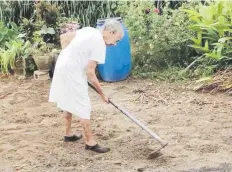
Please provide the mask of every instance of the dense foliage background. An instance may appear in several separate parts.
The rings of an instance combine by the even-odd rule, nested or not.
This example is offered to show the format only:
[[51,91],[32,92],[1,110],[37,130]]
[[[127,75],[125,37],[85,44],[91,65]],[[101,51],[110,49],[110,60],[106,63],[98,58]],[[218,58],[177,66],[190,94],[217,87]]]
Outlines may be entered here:
[[37,56],[47,54],[48,56],[55,52],[59,52],[60,48],[59,35],[63,33],[70,27],[72,29],[87,26],[91,26],[95,27],[97,19],[119,16],[123,18],[124,23],[128,29],[132,48],[133,62],[133,75],[138,76],[155,78],[173,80],[177,80],[209,77],[220,70],[230,69],[232,62],[232,19],[232,3],[228,1],[159,1],[37,1],[1,1],[0,8],[0,69],[2,73],[11,74],[18,70],[24,71],[24,74],[30,74],[37,68],[33,60]]

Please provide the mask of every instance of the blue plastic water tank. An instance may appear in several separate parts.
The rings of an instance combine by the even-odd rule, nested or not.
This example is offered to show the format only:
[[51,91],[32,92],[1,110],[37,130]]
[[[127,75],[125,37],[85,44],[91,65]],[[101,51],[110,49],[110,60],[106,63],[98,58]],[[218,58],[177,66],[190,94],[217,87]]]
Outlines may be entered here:
[[[115,82],[123,80],[127,78],[131,71],[132,66],[131,53],[131,49],[128,32],[125,26],[122,21],[121,17],[117,17],[113,19],[116,19],[121,22],[124,29],[124,37],[114,46],[107,46],[106,51],[106,57],[105,64],[99,64],[98,67],[98,71],[102,79],[107,82]],[[106,19],[98,19],[97,22],[97,28],[101,27],[104,23]]]

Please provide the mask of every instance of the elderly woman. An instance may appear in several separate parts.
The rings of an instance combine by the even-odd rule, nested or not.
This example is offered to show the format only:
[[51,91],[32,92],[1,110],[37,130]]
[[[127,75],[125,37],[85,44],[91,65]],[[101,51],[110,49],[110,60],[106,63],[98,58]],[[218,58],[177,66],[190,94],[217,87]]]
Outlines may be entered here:
[[49,98],[49,102],[53,102],[56,103],[58,108],[62,109],[65,113],[65,132],[64,141],[75,141],[81,139],[82,135],[78,136],[71,133],[71,129],[72,115],[80,117],[80,122],[83,128],[83,133],[85,140],[85,149],[94,151],[100,153],[108,152],[111,149],[100,146],[93,137],[90,120],[91,108],[91,104],[88,92],[88,84],[87,80],[95,87],[100,94],[102,99],[105,103],[109,103],[108,97],[103,92],[96,76],[95,71],[97,64],[104,64],[106,53],[106,46],[115,45],[124,35],[123,27],[119,21],[112,19],[106,21],[102,27],[98,29],[90,27],[87,27],[77,30],[75,35],[71,42],[61,52],[56,63],[55,69],[51,86]]

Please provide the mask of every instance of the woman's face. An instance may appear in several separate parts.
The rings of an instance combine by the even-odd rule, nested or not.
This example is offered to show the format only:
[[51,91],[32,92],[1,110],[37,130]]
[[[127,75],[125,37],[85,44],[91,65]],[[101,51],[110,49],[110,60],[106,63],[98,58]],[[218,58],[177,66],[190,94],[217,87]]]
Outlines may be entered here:
[[106,45],[109,46],[118,44],[116,43],[121,40],[123,36],[122,33],[118,32],[113,32],[105,31],[103,35],[104,40]]

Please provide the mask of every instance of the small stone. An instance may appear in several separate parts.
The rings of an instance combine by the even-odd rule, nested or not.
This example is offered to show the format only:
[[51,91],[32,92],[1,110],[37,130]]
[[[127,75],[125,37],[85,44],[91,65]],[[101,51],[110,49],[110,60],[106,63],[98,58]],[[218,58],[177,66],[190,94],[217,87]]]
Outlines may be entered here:
[[114,164],[119,165],[123,164],[120,162],[115,162]]
[[157,148],[155,146],[151,145],[149,145],[148,148],[150,151],[153,151]]
[[18,80],[23,80],[27,78],[24,76],[20,76],[19,75]]
[[96,157],[96,160],[102,160],[102,157]]
[[212,107],[214,108],[219,108],[219,105],[215,105],[215,106]]
[[176,156],[174,155],[169,155],[169,158],[176,158]]
[[154,84],[150,83],[147,85],[151,86]]
[[85,161],[89,162],[93,162],[93,159],[89,158],[85,158]]
[[100,139],[104,140],[108,140],[110,138],[107,136],[102,136],[102,138]]
[[103,117],[98,117],[97,119],[101,121],[103,120]]
[[138,168],[137,171],[139,172],[143,172],[144,170],[144,168]]
[[50,160],[47,164],[47,167],[51,167],[51,165]]

